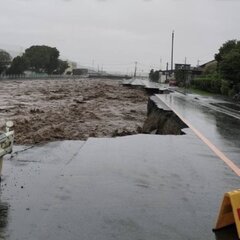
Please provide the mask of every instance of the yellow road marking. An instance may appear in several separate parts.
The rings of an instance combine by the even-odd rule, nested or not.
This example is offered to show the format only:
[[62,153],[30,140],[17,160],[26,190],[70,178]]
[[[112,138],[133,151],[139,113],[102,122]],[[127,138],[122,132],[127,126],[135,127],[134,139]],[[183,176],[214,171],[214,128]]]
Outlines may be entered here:
[[165,102],[164,103],[184,122],[201,140],[221,159],[221,160],[225,162],[225,163],[232,171],[236,173],[236,175],[240,177],[240,168],[221,151],[207,138],[199,131],[189,122],[183,117],[174,109],[171,107]]

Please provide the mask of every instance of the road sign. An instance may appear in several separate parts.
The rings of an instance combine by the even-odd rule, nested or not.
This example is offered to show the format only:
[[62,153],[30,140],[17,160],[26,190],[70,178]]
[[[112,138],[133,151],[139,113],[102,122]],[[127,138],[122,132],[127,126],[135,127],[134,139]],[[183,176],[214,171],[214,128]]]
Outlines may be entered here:
[[216,226],[213,230],[215,231],[221,229],[230,225],[235,224],[237,229],[239,239],[240,237],[240,189],[239,189],[226,193],[225,194],[222,203],[217,221]]

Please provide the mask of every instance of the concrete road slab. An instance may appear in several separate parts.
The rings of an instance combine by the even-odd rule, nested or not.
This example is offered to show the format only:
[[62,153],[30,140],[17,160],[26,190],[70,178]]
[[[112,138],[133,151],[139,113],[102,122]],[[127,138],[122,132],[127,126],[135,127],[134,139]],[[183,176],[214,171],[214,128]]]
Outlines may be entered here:
[[169,94],[156,95],[162,102],[166,104],[177,112],[185,119],[189,122],[215,145],[232,161],[240,168],[240,127],[240,120],[233,111],[230,115],[224,111],[217,109],[211,107],[211,103],[217,104],[217,103],[222,101],[210,97],[204,98],[205,97],[194,99],[196,98],[190,95],[185,95],[178,93],[173,93]]
[[14,155],[12,159],[5,159],[4,166],[4,180],[2,184],[0,200],[0,238],[12,240],[19,239],[63,239],[67,240],[82,239],[114,239],[149,240],[170,239],[175,240],[189,239],[194,240],[205,239],[236,239],[236,233],[235,228],[219,233],[216,237],[212,230],[224,192],[239,188],[239,178],[234,175],[224,163],[218,160],[215,156],[190,130],[186,130],[186,135],[176,136],[138,135],[111,139],[107,138],[100,139],[90,138],[87,142],[71,141],[52,143],[20,152]]

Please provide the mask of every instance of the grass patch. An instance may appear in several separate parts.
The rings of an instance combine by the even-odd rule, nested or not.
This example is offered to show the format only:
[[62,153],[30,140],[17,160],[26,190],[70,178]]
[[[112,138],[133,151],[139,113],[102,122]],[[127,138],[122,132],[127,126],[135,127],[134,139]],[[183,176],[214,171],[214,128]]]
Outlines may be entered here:
[[[188,89],[187,87],[186,92],[192,94],[196,94],[204,96],[214,96],[218,95],[216,93],[212,93],[207,91],[202,90],[191,87],[189,88]],[[183,89],[182,89],[183,91],[185,90]]]

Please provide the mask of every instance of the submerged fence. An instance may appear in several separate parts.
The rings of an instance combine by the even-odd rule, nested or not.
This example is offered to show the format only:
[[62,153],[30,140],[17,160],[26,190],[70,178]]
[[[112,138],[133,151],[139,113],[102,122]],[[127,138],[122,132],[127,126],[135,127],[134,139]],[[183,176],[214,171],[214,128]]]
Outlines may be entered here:
[[24,75],[0,75],[0,80],[8,80],[21,79],[25,80],[26,79],[67,79],[72,78],[70,79],[79,78],[84,78],[88,76],[74,75],[36,75],[26,75],[22,74]]
[[89,78],[103,78],[114,79],[118,79],[131,78],[131,77],[126,75],[122,75],[104,74],[105,75],[100,74],[96,74],[78,75],[48,75],[42,74],[26,75],[22,74],[24,75],[0,75],[0,81],[3,80],[13,80],[18,79],[25,80],[30,79],[28,80],[39,79],[47,80],[50,79],[70,79]]

